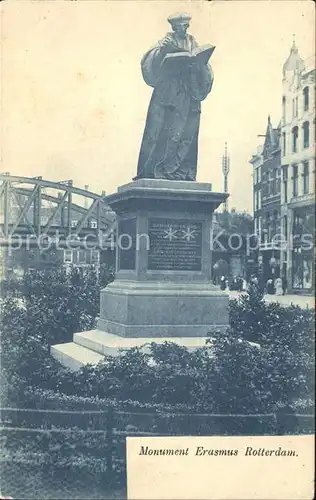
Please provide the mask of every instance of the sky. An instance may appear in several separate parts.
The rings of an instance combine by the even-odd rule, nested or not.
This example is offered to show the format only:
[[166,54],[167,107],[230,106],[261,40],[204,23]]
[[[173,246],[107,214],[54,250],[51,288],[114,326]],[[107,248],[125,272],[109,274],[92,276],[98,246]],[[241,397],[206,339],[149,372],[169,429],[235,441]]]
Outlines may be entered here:
[[128,183],[136,173],[138,155],[152,89],[143,81],[140,69],[141,56],[171,29],[165,18],[173,12],[188,12],[192,17],[189,31],[200,44],[210,43],[216,46],[211,62],[215,77],[212,92],[202,104],[197,181],[212,183],[214,191],[223,191],[221,164],[226,140],[230,156],[229,207],[252,212],[252,171],[249,159],[263,140],[257,134],[264,134],[269,113],[274,126],[278,125],[281,115],[282,83],[282,66],[289,54],[294,34],[300,54],[304,59],[313,56],[314,40],[314,3],[307,0],[187,1],[105,1],[101,0],[55,1],[13,1],[1,2],[1,37],[2,43],[1,66],[1,171],[14,175],[33,176],[42,175],[44,179],[57,180],[73,179],[76,187],[89,186],[90,191],[112,193],[122,184]]

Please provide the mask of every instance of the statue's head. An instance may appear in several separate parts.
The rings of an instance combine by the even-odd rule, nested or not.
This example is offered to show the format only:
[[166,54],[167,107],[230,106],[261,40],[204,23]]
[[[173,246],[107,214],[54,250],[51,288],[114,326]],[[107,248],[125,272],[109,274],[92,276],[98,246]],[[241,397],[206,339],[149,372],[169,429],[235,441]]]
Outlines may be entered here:
[[189,14],[182,13],[178,13],[172,15],[168,17],[168,21],[171,25],[173,30],[177,35],[181,36],[185,36],[190,23],[191,17]]

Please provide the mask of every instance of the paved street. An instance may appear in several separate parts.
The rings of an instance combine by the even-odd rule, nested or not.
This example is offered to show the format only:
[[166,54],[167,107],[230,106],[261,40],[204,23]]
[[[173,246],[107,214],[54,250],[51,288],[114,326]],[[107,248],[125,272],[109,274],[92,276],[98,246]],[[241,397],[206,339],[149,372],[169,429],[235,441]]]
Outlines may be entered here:
[[[313,296],[301,295],[297,295],[291,294],[282,296],[270,295],[266,294],[264,299],[268,302],[277,302],[284,306],[288,306],[292,304],[297,305],[303,308],[307,307],[310,308],[315,308],[315,300]],[[228,291],[230,298],[237,298],[240,294],[240,292],[234,291]],[[24,307],[23,299],[18,299],[20,307]]]
[[[292,304],[297,305],[303,308],[315,308],[315,300],[313,296],[299,295],[286,295],[282,296],[270,295],[265,295],[265,300],[268,302],[277,302],[285,306],[289,306]],[[234,298],[238,297],[241,293],[234,291],[229,291],[230,297]]]

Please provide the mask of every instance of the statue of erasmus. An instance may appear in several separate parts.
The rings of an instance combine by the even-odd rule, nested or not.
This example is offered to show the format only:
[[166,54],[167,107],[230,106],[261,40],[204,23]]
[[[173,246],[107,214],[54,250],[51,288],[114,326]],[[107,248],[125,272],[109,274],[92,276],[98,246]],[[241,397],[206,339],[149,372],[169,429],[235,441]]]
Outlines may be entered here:
[[173,31],[168,33],[157,45],[146,53],[141,62],[141,67],[144,80],[150,86],[154,88],[149,108],[138,161],[137,176],[133,179],[144,178],[149,178],[196,181],[198,139],[201,103],[210,92],[213,84],[213,74],[208,61],[215,47],[211,45],[199,47],[193,36],[187,33],[191,17],[186,14],[176,14],[168,18]]

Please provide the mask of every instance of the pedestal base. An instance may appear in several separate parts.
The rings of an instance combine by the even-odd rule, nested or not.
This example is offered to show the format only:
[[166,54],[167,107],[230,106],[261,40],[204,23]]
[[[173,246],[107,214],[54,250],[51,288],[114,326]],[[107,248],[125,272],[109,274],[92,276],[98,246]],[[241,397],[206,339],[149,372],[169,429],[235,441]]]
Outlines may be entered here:
[[105,355],[117,355],[124,349],[142,346],[151,342],[162,343],[166,341],[173,342],[192,350],[204,346],[207,335],[228,328],[228,306],[229,296],[212,285],[212,213],[228,197],[227,193],[213,193],[210,184],[184,181],[174,181],[151,179],[141,179],[121,187],[116,192],[105,199],[116,214],[117,222],[116,243],[117,247],[116,280],[101,291],[100,306],[100,316],[96,331],[75,334],[73,343],[52,346],[51,354],[62,363],[74,370],[87,363],[96,364]]
[[165,342],[171,342],[184,347],[191,351],[205,346],[206,337],[193,337],[181,338],[177,337],[171,338],[166,337],[154,338],[150,337],[136,338],[125,338],[102,331],[98,330],[93,330],[74,334],[73,338],[73,342],[55,345],[51,347],[51,355],[64,366],[73,371],[75,371],[88,364],[96,365],[103,360],[106,355],[114,356],[118,356],[126,350],[134,347],[142,348],[143,352],[149,352],[149,343],[153,343],[161,344]]
[[212,332],[226,329],[229,323],[228,316],[228,306],[229,296],[224,292],[217,290],[212,284],[153,282],[143,282],[121,281],[116,280],[101,291],[100,316],[97,327],[100,330],[116,335],[129,338],[164,337],[205,337]]

